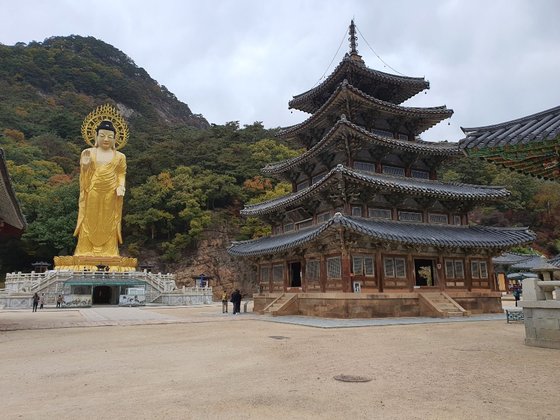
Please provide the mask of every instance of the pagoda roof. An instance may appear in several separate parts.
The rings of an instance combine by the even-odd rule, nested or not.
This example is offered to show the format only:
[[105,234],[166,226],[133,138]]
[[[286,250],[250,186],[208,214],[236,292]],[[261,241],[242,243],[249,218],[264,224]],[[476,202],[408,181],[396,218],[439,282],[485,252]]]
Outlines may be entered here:
[[347,54],[330,75],[319,85],[301,94],[294,96],[289,103],[289,108],[297,109],[309,113],[315,113],[327,99],[342,81],[352,75],[362,78],[368,83],[360,83],[360,86],[370,95],[391,103],[397,104],[401,103],[414,96],[418,93],[429,88],[429,82],[422,77],[410,77],[402,76],[386,73],[366,67],[362,60],[356,60],[354,56]]
[[421,155],[438,156],[456,156],[461,153],[456,143],[442,142],[430,142],[419,140],[412,141],[397,139],[390,137],[380,135],[367,130],[347,120],[345,116],[342,116],[323,138],[310,149],[297,157],[266,165],[261,171],[266,174],[274,174],[281,173],[305,162],[315,157],[336,144],[341,135],[349,135],[359,140],[376,145],[413,153]]
[[490,201],[504,199],[510,195],[509,191],[502,187],[472,185],[460,183],[446,183],[439,181],[408,177],[399,177],[385,174],[364,172],[347,168],[339,164],[324,177],[316,183],[300,191],[278,198],[253,205],[249,205],[240,211],[242,215],[248,216],[265,214],[282,209],[289,206],[301,203],[333,185],[338,183],[341,178],[348,181],[361,183],[366,185],[401,194],[420,197],[429,196],[444,200],[481,201]]
[[512,170],[547,179],[560,179],[560,106],[548,110],[514,120],[493,125],[471,128],[462,128],[466,137],[459,142],[459,146],[467,155],[482,158]]
[[327,101],[311,116],[303,122],[283,129],[279,134],[279,137],[288,138],[295,137],[303,132],[315,129],[317,127],[325,128],[332,124],[327,117],[332,115],[334,111],[340,110],[337,116],[346,113],[346,104],[350,101],[353,103],[359,103],[380,113],[387,114],[387,117],[400,117],[414,122],[416,135],[430,128],[443,120],[452,116],[453,110],[449,109],[445,106],[431,107],[405,107],[381,100],[367,94],[355,87],[349,84],[345,79],[334,91]]
[[328,221],[322,224],[290,233],[234,243],[228,248],[228,253],[235,256],[257,256],[274,254],[292,249],[306,244],[341,227],[346,230],[385,242],[407,245],[446,248],[480,248],[496,250],[504,249],[532,242],[536,238],[535,234],[525,227],[519,228],[502,228],[478,226],[466,226],[419,224],[390,221],[384,221],[347,216],[337,213]]
[[12,227],[8,228],[0,226],[0,231],[5,230],[10,234],[19,235],[26,227],[26,222],[15,194],[8,172],[4,151],[0,148],[0,221]]

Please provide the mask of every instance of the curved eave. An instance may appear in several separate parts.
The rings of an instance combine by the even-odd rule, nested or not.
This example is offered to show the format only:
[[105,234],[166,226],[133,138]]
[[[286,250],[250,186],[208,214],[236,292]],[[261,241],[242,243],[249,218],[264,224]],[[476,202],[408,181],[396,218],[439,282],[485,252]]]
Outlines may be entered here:
[[405,245],[428,247],[478,249],[501,250],[530,243],[535,240],[536,235],[527,228],[499,228],[476,226],[429,225],[383,221],[344,216],[338,212],[333,218],[321,225],[309,228],[292,233],[233,243],[228,249],[228,253],[235,256],[248,257],[253,257],[280,253],[309,243],[325,234],[329,229],[341,227],[348,230],[380,241]]
[[480,149],[512,146],[525,145],[535,142],[541,142],[558,139],[560,135],[560,106],[548,110],[514,120],[493,125],[470,128],[461,128],[467,137],[459,141],[460,147],[468,153],[470,149]]
[[437,156],[456,156],[461,153],[456,144],[451,144],[446,142],[436,143],[421,141],[411,141],[396,139],[379,135],[371,132],[357,125],[352,123],[343,117],[339,120],[327,134],[317,143],[313,147],[297,157],[265,166],[261,171],[265,174],[278,174],[290,169],[316,156],[334,144],[341,134],[350,135],[364,141],[369,142],[373,145],[381,146],[406,152],[416,153],[420,155]]
[[312,113],[316,112],[319,107],[313,104],[313,99],[324,94],[333,88],[344,79],[350,71],[356,72],[363,76],[374,80],[380,83],[384,83],[398,87],[390,102],[397,103],[401,103],[414,96],[418,93],[429,88],[429,82],[421,77],[411,77],[395,75],[371,69],[353,60],[350,56],[346,56],[326,79],[319,85],[301,94],[295,96],[289,102],[289,108],[297,109],[305,112]]
[[275,199],[254,205],[246,206],[240,213],[245,216],[254,216],[267,214],[304,202],[336,182],[342,177],[348,181],[358,182],[368,186],[411,196],[430,196],[442,200],[480,201],[484,202],[500,200],[508,197],[510,193],[503,187],[482,186],[457,183],[445,183],[438,181],[404,177],[398,177],[382,174],[373,174],[352,170],[339,165],[329,172],[326,176],[316,183],[300,191]]
[[21,232],[27,227],[27,225],[14,191],[7,168],[7,164],[5,158],[4,151],[0,148],[0,220],[9,225],[15,230]]
[[[292,138],[303,132],[316,126],[320,126],[322,121],[338,106],[350,100],[361,103],[378,111],[383,112],[391,116],[403,117],[414,121],[417,125],[416,135],[432,127],[441,121],[452,116],[453,110],[449,109],[445,106],[431,107],[405,107],[381,100],[368,95],[354,87],[344,80],[336,89],[326,102],[322,105],[320,109],[302,123],[282,129],[278,135],[280,138]],[[339,115],[345,113],[344,108]]]

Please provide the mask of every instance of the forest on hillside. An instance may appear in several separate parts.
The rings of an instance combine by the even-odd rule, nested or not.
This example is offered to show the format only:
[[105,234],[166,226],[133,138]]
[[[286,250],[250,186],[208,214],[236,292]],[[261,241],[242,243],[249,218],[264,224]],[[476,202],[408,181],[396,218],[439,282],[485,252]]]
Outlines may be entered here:
[[[16,270],[28,271],[33,261],[52,261],[53,256],[72,253],[75,245],[72,235],[77,217],[79,154],[86,146],[81,138],[80,129],[84,117],[100,104],[111,103],[123,109],[131,131],[129,143],[122,151],[127,157],[127,193],[124,211],[123,254],[141,259],[147,252],[157,256],[160,266],[171,267],[180,262],[185,254],[193,251],[206,232],[226,225],[236,239],[246,239],[267,234],[270,228],[254,218],[241,219],[238,212],[247,202],[255,202],[285,194],[292,186],[261,176],[260,169],[268,163],[292,157],[302,153],[296,146],[274,138],[278,128],[266,128],[259,122],[243,126],[234,121],[222,125],[210,124],[200,115],[195,114],[122,52],[96,39],[73,36],[51,38],[43,42],[0,47],[0,147],[5,150],[13,185],[29,226],[22,238],[0,243],[0,274]],[[443,180],[486,185],[504,185],[512,192],[510,199],[497,205],[477,209],[471,216],[471,221],[496,226],[529,226],[539,235],[534,248],[551,256],[560,251],[560,192],[556,184],[513,173],[474,159],[462,158],[441,169],[439,177]]]

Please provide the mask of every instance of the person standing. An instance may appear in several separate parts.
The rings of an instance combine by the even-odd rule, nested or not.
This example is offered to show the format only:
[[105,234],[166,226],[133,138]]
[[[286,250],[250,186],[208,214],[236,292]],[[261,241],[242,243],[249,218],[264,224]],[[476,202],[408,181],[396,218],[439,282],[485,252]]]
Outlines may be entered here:
[[241,301],[242,297],[240,292],[239,289],[234,289],[236,290],[232,293],[231,300],[233,304],[233,313],[234,315],[240,313],[240,309]]
[[42,293],[39,299],[39,309],[43,309],[45,302],[45,295],[46,294]]
[[224,313],[228,313],[228,294],[225,289],[224,290],[221,297],[222,305],[222,312]]
[[35,292],[33,296],[33,305],[32,312],[36,312],[37,310],[38,304],[40,299],[38,294]]
[[59,294],[56,301],[56,306],[57,308],[61,308],[61,305],[63,301],[63,298],[61,294]]

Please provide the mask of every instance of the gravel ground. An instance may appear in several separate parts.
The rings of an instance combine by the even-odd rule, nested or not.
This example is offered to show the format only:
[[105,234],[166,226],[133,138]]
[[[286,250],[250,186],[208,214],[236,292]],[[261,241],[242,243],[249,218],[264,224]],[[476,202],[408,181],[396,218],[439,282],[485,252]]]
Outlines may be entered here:
[[[0,392],[2,404],[0,419],[59,418],[64,419],[415,419],[559,419],[556,392],[560,387],[560,351],[524,346],[523,324],[494,321],[324,329],[262,321],[254,314],[222,314],[220,305],[185,308],[107,308],[94,312],[86,310],[0,311]],[[343,382],[334,379],[339,375],[362,378],[368,382]]]

